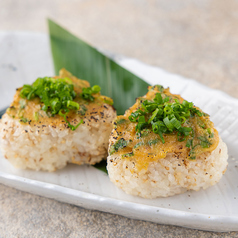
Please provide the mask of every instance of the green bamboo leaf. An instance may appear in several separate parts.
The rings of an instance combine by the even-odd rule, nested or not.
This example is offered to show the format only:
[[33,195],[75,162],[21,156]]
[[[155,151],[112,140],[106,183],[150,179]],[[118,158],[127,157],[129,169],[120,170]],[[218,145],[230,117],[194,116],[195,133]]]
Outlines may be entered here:
[[106,169],[107,165],[107,161],[106,160],[102,160],[102,161],[94,165],[93,166],[98,169],[106,173],[107,174],[108,174],[107,167]]
[[103,54],[96,49],[75,36],[51,20],[48,20],[49,31],[50,35],[51,48],[53,57],[55,72],[58,73],[61,68],[65,68],[79,78],[89,81],[91,85],[100,85],[102,94],[113,98],[114,102],[114,106],[116,109],[118,114],[124,114],[125,111],[135,103],[135,98],[144,95],[147,91],[148,84],[140,78],[119,65],[114,61]]
[[0,120],[5,112],[6,112],[7,108],[3,108],[5,109],[0,110]]

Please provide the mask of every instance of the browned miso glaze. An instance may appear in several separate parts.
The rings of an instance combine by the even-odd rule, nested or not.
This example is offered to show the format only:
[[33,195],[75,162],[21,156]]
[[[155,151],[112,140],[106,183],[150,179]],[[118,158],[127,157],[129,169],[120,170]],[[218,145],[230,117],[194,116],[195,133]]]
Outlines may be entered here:
[[[63,117],[59,115],[49,116],[45,111],[41,110],[44,104],[40,102],[40,98],[36,97],[36,98],[30,100],[24,99],[20,96],[20,92],[22,88],[18,88],[14,97],[14,99],[7,111],[7,114],[12,117],[19,120],[22,123],[27,123],[31,125],[49,125],[54,127],[61,126],[68,127]],[[93,95],[95,99],[93,102],[82,99],[79,94],[82,92],[82,88],[86,88],[90,86],[89,82],[77,78],[70,73],[63,68],[60,72],[59,76],[53,78],[70,78],[74,86],[74,90],[77,95],[74,100],[75,102],[79,103],[79,110],[71,110],[67,115],[67,120],[73,125],[77,125],[81,119],[87,118],[93,120],[98,120],[92,115],[99,115],[103,119],[105,107],[110,106],[105,104],[105,101],[113,102],[111,101],[113,100],[105,96],[103,96],[99,93]]]
[[[141,106],[141,98],[138,98],[135,104],[125,112],[124,116],[118,116],[114,123],[114,129],[112,133],[112,139],[111,146],[115,145],[120,139],[128,143],[117,151],[115,151],[115,155],[122,156],[122,158],[134,161],[138,170],[147,169],[148,165],[150,162],[165,158],[167,154],[172,153],[176,156],[182,156],[186,159],[191,159],[190,155],[191,149],[185,146],[188,139],[192,139],[189,135],[185,141],[178,141],[177,132],[167,133],[163,134],[165,142],[163,144],[158,134],[156,134],[150,129],[142,131],[141,135],[136,132],[136,123],[132,122],[127,118]],[[198,156],[205,152],[210,152],[216,149],[219,142],[219,136],[217,131],[214,127],[214,123],[210,121],[209,116],[205,114],[201,117],[195,116],[188,118],[182,126],[190,127],[194,130],[193,144],[196,145],[193,151],[193,155]],[[142,99],[153,100],[156,94],[159,93],[157,87],[149,87],[148,93]],[[164,97],[168,96],[173,99],[178,99],[180,103],[185,99],[178,95],[170,94],[169,88],[163,90],[162,96]],[[207,136],[210,146],[204,149],[201,145],[200,136]],[[209,133],[213,135],[210,139],[207,131],[209,127]]]

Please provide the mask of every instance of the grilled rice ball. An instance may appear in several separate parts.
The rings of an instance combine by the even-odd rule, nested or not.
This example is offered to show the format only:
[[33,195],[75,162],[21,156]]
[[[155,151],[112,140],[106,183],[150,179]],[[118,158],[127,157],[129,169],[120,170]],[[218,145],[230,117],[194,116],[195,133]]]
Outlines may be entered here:
[[227,161],[228,157],[226,144],[222,141],[208,115],[196,107],[179,96],[171,94],[169,90],[159,86],[150,87],[148,92],[145,96],[138,98],[136,102],[130,109],[125,112],[124,116],[119,116],[115,119],[113,130],[110,137],[108,163],[107,167],[110,179],[114,184],[129,194],[147,198],[166,197],[182,193],[188,190],[194,190],[198,191],[201,188],[205,189],[217,183],[225,172],[227,167]]
[[[2,152],[6,159],[17,168],[38,170],[53,171],[63,168],[67,163],[82,164],[88,164],[92,165],[99,162],[107,157],[108,141],[109,135],[112,129],[112,121],[116,116],[116,112],[112,105],[112,99],[101,95],[99,86],[93,87],[86,81],[78,79],[63,68],[57,77],[40,79],[36,82],[43,80],[52,83],[50,87],[56,87],[55,84],[61,85],[63,92],[56,88],[54,92],[64,101],[60,104],[59,100],[54,98],[54,93],[48,101],[43,91],[52,90],[46,87],[40,92],[40,96],[36,96],[37,92],[33,90],[29,93],[29,85],[24,85],[23,88],[17,88],[13,101],[0,121],[0,144]],[[69,95],[63,95],[65,90],[69,90],[74,100],[70,100]],[[60,105],[64,109],[58,110]],[[32,92],[33,95],[28,96]],[[41,102],[45,99],[45,103]]]

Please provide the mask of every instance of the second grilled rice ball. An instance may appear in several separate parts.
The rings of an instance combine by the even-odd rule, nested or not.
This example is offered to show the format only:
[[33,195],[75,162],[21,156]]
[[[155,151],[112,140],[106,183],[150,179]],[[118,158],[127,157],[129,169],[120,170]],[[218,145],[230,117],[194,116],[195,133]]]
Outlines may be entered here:
[[[225,172],[227,167],[227,161],[228,157],[226,145],[219,136],[217,131],[207,115],[199,109],[185,101],[184,104],[191,108],[191,115],[187,117],[186,121],[181,117],[181,122],[180,124],[172,117],[179,118],[178,112],[182,107],[183,99],[178,95],[171,94],[168,89],[164,89],[159,86],[149,87],[148,93],[144,96],[138,99],[134,106],[127,110],[124,116],[118,116],[114,122],[114,126],[110,138],[108,162],[107,167],[110,179],[114,184],[129,194],[147,198],[166,197],[182,193],[188,190],[194,190],[198,191],[201,188],[205,189],[217,183]],[[172,129],[171,123],[177,127],[181,133],[170,131],[163,126],[162,119],[159,120],[159,112],[169,118],[163,121]],[[158,135],[159,129],[165,132]],[[187,132],[186,136],[181,135],[183,131]],[[172,109],[176,112],[170,117]],[[180,129],[183,127],[191,128],[193,129]],[[145,113],[147,109],[152,111]]]

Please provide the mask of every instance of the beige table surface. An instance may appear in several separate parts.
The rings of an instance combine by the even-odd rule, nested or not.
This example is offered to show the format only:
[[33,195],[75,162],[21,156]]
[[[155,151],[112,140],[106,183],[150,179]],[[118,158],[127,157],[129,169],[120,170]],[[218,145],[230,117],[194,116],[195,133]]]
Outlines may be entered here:
[[[80,37],[93,45],[115,53],[135,58],[149,64],[158,66],[168,71],[192,78],[210,87],[222,90],[234,97],[238,98],[238,59],[237,55],[238,45],[238,0],[153,0],[118,0],[114,1],[104,0],[20,0],[0,0],[0,30],[47,32],[46,18],[50,17]],[[33,195],[0,185],[0,237],[221,237],[238,237],[238,232],[220,233],[199,231],[172,226],[161,225],[148,222],[134,220],[115,215],[89,210]]]

